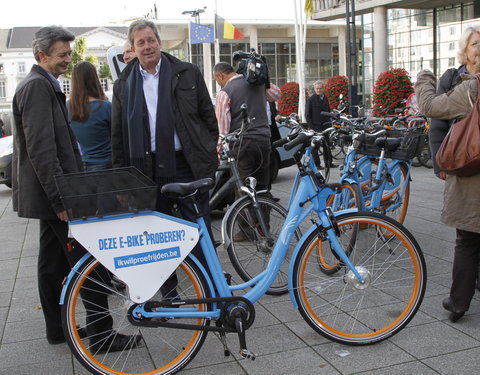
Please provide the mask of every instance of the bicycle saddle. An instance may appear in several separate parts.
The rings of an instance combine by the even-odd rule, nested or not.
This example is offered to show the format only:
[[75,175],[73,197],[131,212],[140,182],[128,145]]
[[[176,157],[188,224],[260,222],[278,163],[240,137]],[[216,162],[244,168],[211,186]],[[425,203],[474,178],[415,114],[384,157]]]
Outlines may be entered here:
[[380,137],[375,140],[375,142],[376,146],[382,149],[385,149],[389,151],[394,151],[399,147],[401,143],[401,139],[399,138]]
[[206,178],[198,180],[192,182],[184,183],[171,183],[164,185],[161,189],[161,193],[166,195],[175,196],[186,196],[193,193],[197,190],[207,190],[214,185],[214,180],[210,178]]

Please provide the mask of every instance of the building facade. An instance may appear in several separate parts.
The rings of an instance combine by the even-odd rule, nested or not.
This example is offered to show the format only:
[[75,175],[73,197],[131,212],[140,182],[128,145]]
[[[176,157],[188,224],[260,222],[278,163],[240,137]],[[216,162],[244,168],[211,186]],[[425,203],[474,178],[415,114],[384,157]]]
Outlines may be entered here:
[[[233,63],[232,54],[236,51],[248,51],[252,48],[266,57],[272,81],[280,86],[287,82],[298,81],[297,72],[295,33],[293,20],[277,20],[275,21],[257,21],[256,23],[236,22],[235,26],[242,30],[245,38],[241,40],[233,40],[219,39],[218,44],[218,60]],[[305,42],[306,46],[305,61],[305,79],[306,87],[312,89],[313,82],[319,79],[326,79],[345,70],[344,63],[341,58],[344,32],[344,22],[318,22],[309,20]],[[0,30],[0,108],[10,108],[16,86],[28,73],[35,62],[31,48],[31,42],[38,27],[15,27],[17,28]],[[189,44],[188,23],[184,20],[153,20],[158,26],[162,42],[162,49],[185,61],[189,60],[199,66],[209,87],[212,97],[214,97],[217,89],[211,71],[215,62],[215,44]],[[69,28],[76,36],[86,38],[87,55],[96,55],[100,65],[106,63],[106,52],[112,45],[122,45],[127,38],[128,27],[75,27]],[[70,82],[67,78],[62,78],[63,91],[68,95]],[[110,90],[112,83],[108,80],[103,80],[104,90]],[[205,20],[203,24],[213,24],[213,20]]]
[[[472,24],[480,22],[480,1],[459,2],[454,5],[452,1],[432,0],[405,0],[401,1],[383,0],[356,0],[354,4],[356,17],[355,22],[361,29],[360,43],[358,47],[358,57],[360,65],[359,78],[361,91],[366,107],[371,107],[371,96],[375,78],[382,72],[392,68],[403,68],[408,71],[413,81],[420,70],[425,69],[431,70],[438,76],[449,68],[458,66],[457,55],[459,38],[465,28]],[[347,9],[352,10],[351,0],[348,4],[345,0],[314,0],[314,14],[312,18],[319,20],[343,19]]]
[[[31,46],[34,34],[40,27],[17,27],[19,28],[6,29],[0,30],[0,109],[10,109],[16,86],[31,70],[32,65],[36,63],[33,55]],[[81,37],[85,38],[87,47],[86,56],[93,55],[97,58],[99,71],[102,64],[106,64],[106,51],[113,45],[122,45],[126,39],[128,27],[75,27],[69,29],[77,38]],[[70,80],[61,76],[61,84],[64,92],[67,96],[70,91]],[[112,82],[108,79],[102,79],[102,85],[105,91],[111,90]]]

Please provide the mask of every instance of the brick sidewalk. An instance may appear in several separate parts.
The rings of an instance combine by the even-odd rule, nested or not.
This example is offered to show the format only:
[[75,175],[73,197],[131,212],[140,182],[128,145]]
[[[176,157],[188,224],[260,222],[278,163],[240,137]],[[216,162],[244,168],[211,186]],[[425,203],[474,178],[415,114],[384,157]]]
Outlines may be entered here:
[[[290,374],[478,374],[480,367],[480,294],[476,295],[469,312],[460,322],[453,324],[448,321],[448,315],[441,305],[442,299],[448,295],[453,253],[454,230],[441,224],[439,219],[442,202],[443,183],[434,177],[432,171],[424,168],[414,168],[409,210],[405,224],[416,237],[424,252],[428,269],[428,282],[426,295],[419,312],[404,330],[389,340],[371,346],[361,347],[345,346],[331,342],[315,333],[292,306],[288,296],[266,296],[256,304],[256,320],[247,333],[248,348],[259,355],[255,361],[239,359],[237,355],[224,358],[222,346],[215,335],[209,334],[205,343],[197,356],[181,373],[187,375],[228,374]],[[73,357],[66,344],[54,346],[48,344],[45,337],[43,316],[39,306],[36,277],[36,269],[38,238],[38,221],[18,218],[11,209],[11,190],[0,184],[0,374],[62,375],[88,374]],[[274,195],[286,202],[296,167],[281,170],[274,186]],[[235,353],[238,347],[237,335],[227,335],[229,347]],[[221,215],[215,214],[214,219],[214,235],[219,239]],[[219,249],[222,263],[228,264],[226,253]]]

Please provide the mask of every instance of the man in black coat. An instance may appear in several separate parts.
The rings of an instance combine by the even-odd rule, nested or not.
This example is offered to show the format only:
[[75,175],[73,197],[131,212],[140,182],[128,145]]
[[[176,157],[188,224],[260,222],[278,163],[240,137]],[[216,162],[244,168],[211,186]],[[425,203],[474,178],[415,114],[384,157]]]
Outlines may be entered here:
[[[128,38],[137,58],[128,65],[131,69],[130,74],[121,74],[115,85],[112,103],[112,152],[114,167],[134,166],[155,181],[158,187],[156,210],[171,215],[174,202],[161,194],[160,190],[163,185],[170,182],[187,182],[206,177],[213,178],[218,164],[216,148],[219,131],[213,105],[204,80],[197,66],[180,60],[171,55],[161,51],[161,43],[157,28],[153,22],[146,20],[138,20],[129,25]],[[197,203],[210,229],[209,192],[199,192],[196,197]],[[196,215],[190,202],[179,200],[178,205],[184,219],[195,221]],[[174,276],[164,284],[161,290],[165,299],[175,299],[177,295],[175,289],[176,281]],[[192,252],[204,263],[202,251],[197,246]]]
[[327,122],[330,121],[330,118],[321,114],[321,112],[330,112],[329,102],[324,92],[324,82],[319,80],[314,83],[314,88],[315,94],[311,95],[308,99],[306,105],[306,116],[308,127],[316,131],[320,131],[324,130],[328,127]]
[[[73,34],[62,27],[52,26],[42,28],[36,34],[32,44],[35,59],[38,63],[18,86],[13,100],[14,130],[13,171],[13,208],[20,217],[40,219],[40,238],[38,262],[38,284],[40,299],[45,320],[47,341],[51,344],[58,344],[65,341],[62,325],[60,299],[63,281],[72,267],[86,252],[80,245],[71,251],[67,251],[68,229],[68,217],[53,177],[64,174],[82,171],[82,163],[76,139],[69,125],[66,106],[66,99],[60,88],[58,77],[66,72],[71,60],[71,43],[75,38]],[[105,338],[112,332],[112,317],[104,312],[108,307],[107,296],[92,289],[84,294],[94,305],[87,314],[88,328],[77,330],[81,337],[86,334],[95,338],[90,341],[91,348],[97,346],[100,336],[111,345],[110,351],[122,350],[132,337],[119,334]],[[102,311],[103,319],[91,318],[96,314],[95,310]]]

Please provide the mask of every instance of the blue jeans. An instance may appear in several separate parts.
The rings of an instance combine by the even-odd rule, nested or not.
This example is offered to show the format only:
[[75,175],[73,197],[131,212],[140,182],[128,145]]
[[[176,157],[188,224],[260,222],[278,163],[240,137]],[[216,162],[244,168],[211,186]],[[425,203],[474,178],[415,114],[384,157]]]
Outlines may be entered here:
[[110,169],[112,168],[112,164],[111,162],[101,163],[94,163],[84,162],[84,167],[85,171],[97,171],[101,170]]

